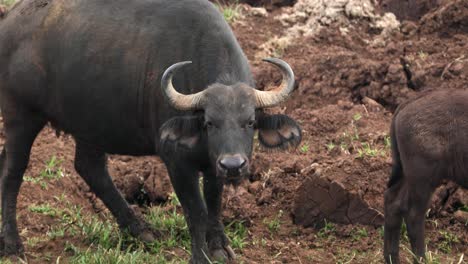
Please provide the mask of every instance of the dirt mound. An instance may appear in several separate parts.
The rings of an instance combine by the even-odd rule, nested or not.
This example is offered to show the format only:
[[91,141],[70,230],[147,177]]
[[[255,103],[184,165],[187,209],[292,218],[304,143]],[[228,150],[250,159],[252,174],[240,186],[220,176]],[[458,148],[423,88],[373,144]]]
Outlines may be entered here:
[[168,175],[165,166],[159,158],[155,157],[148,157],[136,159],[129,156],[113,156],[109,158],[110,169],[110,173],[115,179],[115,184],[122,192],[125,198],[131,203],[142,205],[159,204],[167,201],[172,189]]
[[448,35],[457,34],[468,34],[468,2],[465,0],[456,0],[454,1],[448,1],[433,12],[429,13],[422,18],[420,22],[421,26],[420,31],[426,34],[432,33],[436,33],[443,37]]
[[[370,97],[392,111],[398,104],[409,98],[418,89],[422,89],[426,83],[426,72],[418,70],[420,64],[404,63],[404,48],[395,41],[388,41],[385,47],[369,47],[368,36],[361,36],[350,32],[344,35],[336,32],[335,29],[321,31],[317,36],[296,42],[285,50],[287,59],[291,64],[296,73],[297,89],[294,102],[287,103],[298,107],[304,104],[319,104],[323,100],[335,102],[343,98],[350,98],[357,103],[361,103],[363,98]],[[272,69],[263,69],[258,74],[262,77],[258,78],[259,86],[265,86],[269,80],[275,80],[279,78]],[[327,45],[327,49],[320,48]],[[314,95],[319,98],[310,97]]]
[[277,7],[292,6],[298,1],[296,0],[244,0],[242,1],[253,6],[260,6],[273,7]]
[[248,4],[252,6],[259,7],[261,6],[269,8],[277,7],[292,6],[298,1],[296,0],[239,0],[228,0],[225,2],[232,3],[244,3]]
[[210,0],[211,2],[224,5],[237,4],[245,4],[249,5],[253,7],[262,7],[270,11],[283,7],[292,6],[298,1],[296,0]]
[[418,21],[426,14],[430,11],[436,9],[440,4],[441,0],[409,0],[405,1],[399,0],[379,0],[379,5],[381,9],[385,12],[390,12],[396,15],[399,20],[407,20]]
[[[281,37],[275,38],[262,45],[264,50],[268,54],[274,54],[275,50],[290,45],[296,39],[300,37],[308,37],[316,35],[323,29],[333,25],[340,27],[345,31],[350,27],[352,28],[350,20],[367,20],[371,22],[371,26],[385,35],[397,28],[399,23],[393,14],[389,13],[382,16],[378,14],[370,1],[352,0],[329,1],[323,0],[299,0],[295,5],[284,13],[276,17],[284,26],[288,28]],[[259,57],[265,56],[262,52]]]

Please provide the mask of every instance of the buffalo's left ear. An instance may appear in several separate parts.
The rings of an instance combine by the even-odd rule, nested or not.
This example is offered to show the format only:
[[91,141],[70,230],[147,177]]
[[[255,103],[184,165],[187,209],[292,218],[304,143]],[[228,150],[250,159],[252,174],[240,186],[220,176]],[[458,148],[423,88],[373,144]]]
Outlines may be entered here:
[[201,137],[203,129],[203,123],[199,116],[184,116],[182,117],[175,117],[165,122],[160,129],[160,144],[162,148],[166,148],[168,146],[179,148],[181,147],[186,150],[193,150],[200,145]]
[[258,137],[260,142],[264,147],[271,148],[280,148],[284,149],[290,147],[296,147],[300,144],[302,136],[301,129],[296,121],[285,115],[270,115],[263,113],[258,116],[257,121]]

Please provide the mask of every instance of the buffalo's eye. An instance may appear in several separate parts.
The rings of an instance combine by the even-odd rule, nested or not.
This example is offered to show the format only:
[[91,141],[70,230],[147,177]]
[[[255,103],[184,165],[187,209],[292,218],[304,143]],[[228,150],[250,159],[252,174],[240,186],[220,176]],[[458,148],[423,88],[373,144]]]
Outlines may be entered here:
[[210,121],[206,121],[205,123],[205,127],[208,128],[212,128],[213,127],[213,123]]
[[247,127],[249,128],[253,128],[255,125],[255,120],[251,120],[247,123]]

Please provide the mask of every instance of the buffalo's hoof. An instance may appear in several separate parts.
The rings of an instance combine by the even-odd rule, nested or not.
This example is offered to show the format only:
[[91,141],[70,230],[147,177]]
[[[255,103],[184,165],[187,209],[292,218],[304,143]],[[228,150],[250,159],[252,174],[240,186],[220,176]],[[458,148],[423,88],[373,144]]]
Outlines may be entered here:
[[189,262],[189,264],[210,264],[210,262],[205,260],[196,260],[192,258]]
[[162,237],[162,235],[159,231],[152,228],[149,224],[144,221],[140,220],[138,220],[135,225],[131,226],[129,232],[130,230],[130,235],[146,243],[151,243]]
[[142,242],[149,243],[155,242],[160,236],[159,232],[156,231],[151,229],[145,229],[145,230],[141,232],[138,236],[138,240],[139,238]]
[[139,231],[137,235],[134,237],[136,237],[143,242],[147,243],[151,243],[154,242],[162,237],[162,233],[157,230],[153,229],[155,228],[150,227],[150,225],[146,223],[143,223],[142,227]]
[[236,256],[232,248],[228,245],[226,246],[225,246],[221,249],[218,248],[218,249],[211,250],[210,254],[211,258],[213,261],[217,261],[223,263],[233,263],[233,262],[236,258]]
[[0,256],[18,256],[20,257],[24,256],[24,248],[20,240],[18,239],[13,239],[10,241],[6,240],[3,235],[0,235]]
[[385,258],[385,263],[388,264],[400,264],[399,255],[397,254],[389,254],[389,256]]
[[211,264],[212,262],[208,259],[203,257],[201,258],[194,258],[193,255],[189,262],[189,264]]

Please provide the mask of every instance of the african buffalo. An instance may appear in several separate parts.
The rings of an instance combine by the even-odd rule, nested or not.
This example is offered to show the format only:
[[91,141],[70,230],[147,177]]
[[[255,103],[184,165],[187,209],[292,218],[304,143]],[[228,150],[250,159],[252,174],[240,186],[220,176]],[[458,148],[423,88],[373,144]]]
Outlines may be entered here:
[[[220,218],[221,198],[224,182],[235,182],[248,173],[255,129],[262,145],[269,148],[283,148],[300,144],[301,130],[295,121],[284,115],[268,115],[260,109],[277,105],[287,99],[294,87],[294,75],[289,65],[280,59],[265,59],[282,71],[283,81],[278,87],[270,91],[256,91],[249,64],[232,31],[214,5],[204,0],[73,0],[21,0],[0,23],[0,104],[4,120],[6,140],[0,159],[2,167],[2,232],[0,250],[4,255],[21,253],[23,249],[18,232],[16,218],[16,202],[23,175],[28,163],[31,147],[36,136],[49,121],[54,128],[72,135],[76,141],[75,168],[91,189],[104,203],[115,217],[120,227],[145,241],[154,241],[156,234],[129,207],[114,185],[106,167],[106,154],[145,155],[159,155],[166,164],[174,189],[182,205],[191,236],[192,263],[209,263],[208,257],[225,260],[234,258]],[[204,200],[199,192],[199,172],[203,174]]]
[[387,263],[399,263],[399,242],[401,225],[404,218],[407,228],[408,236],[410,240],[412,251],[418,259],[424,259],[425,254],[424,235],[424,226],[425,214],[433,191],[445,180],[451,180],[464,188],[468,188],[468,90],[450,90],[444,90],[423,92],[415,98],[399,106],[394,115],[391,131],[393,162],[392,172],[385,195],[384,255]]

